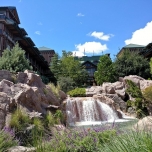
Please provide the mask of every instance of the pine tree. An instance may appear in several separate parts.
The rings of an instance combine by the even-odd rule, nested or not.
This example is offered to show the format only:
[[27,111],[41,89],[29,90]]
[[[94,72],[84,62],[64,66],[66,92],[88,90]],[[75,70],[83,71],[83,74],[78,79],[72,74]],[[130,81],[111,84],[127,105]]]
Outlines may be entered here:
[[0,57],[0,69],[4,69],[8,70],[12,72],[21,72],[27,69],[31,70],[33,68],[29,65],[29,61],[26,59],[25,55],[25,51],[20,48],[18,43],[16,43],[16,45],[10,50],[6,49],[6,51],[5,49],[2,55],[2,57]]
[[95,77],[95,79],[98,85],[100,85],[104,82],[113,82],[115,80],[114,77],[114,73],[113,64],[109,56],[105,55],[102,55],[100,58],[100,60],[97,66],[97,70],[94,75]]
[[58,79],[60,74],[60,63],[58,54],[54,54],[54,55],[51,60],[50,69],[51,71],[54,75],[56,79]]

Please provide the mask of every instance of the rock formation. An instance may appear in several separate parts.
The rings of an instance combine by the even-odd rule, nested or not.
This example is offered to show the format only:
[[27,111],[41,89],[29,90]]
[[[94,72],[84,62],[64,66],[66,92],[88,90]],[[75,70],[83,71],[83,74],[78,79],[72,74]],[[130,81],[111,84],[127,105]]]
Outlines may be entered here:
[[[101,98],[101,102],[106,102],[106,103],[111,100],[107,99],[109,98],[114,102],[110,102],[113,103],[111,107],[114,109],[120,110],[124,112],[127,112],[127,105],[126,101],[129,100],[134,100],[134,98],[130,95],[126,93],[126,89],[128,88],[126,81],[126,80],[130,80],[136,84],[140,89],[142,91],[149,86],[151,86],[152,84],[152,80],[145,80],[144,78],[134,75],[130,75],[128,76],[123,77],[125,78],[120,77],[119,80],[119,81],[113,83],[105,82],[101,85],[103,86],[93,86],[89,88],[86,89],[86,96],[92,96],[100,98],[102,95],[102,99],[103,98],[107,100],[102,100]],[[135,112],[134,110],[130,108],[128,111],[131,115]],[[148,107],[149,114],[151,114],[152,113]],[[106,97],[106,98],[104,97],[105,95]]]
[[0,76],[2,75],[1,73],[7,73],[7,77],[10,79],[8,80],[4,79],[0,82],[0,119],[1,117],[0,124],[0,129],[5,125],[5,121],[10,112],[12,112],[17,106],[23,109],[30,115],[30,112],[32,115],[32,112],[37,112],[42,114],[46,114],[47,110],[51,108],[50,107],[52,104],[55,108],[60,106],[60,102],[65,98],[66,98],[66,94],[64,92],[60,91],[59,96],[59,98],[56,97],[49,86],[45,86],[42,81],[39,75],[35,74],[32,72],[27,70],[24,72],[20,72],[18,73],[15,81],[16,82],[15,84],[9,80],[11,80],[11,74],[8,70],[7,72],[3,70],[1,71],[0,72]]

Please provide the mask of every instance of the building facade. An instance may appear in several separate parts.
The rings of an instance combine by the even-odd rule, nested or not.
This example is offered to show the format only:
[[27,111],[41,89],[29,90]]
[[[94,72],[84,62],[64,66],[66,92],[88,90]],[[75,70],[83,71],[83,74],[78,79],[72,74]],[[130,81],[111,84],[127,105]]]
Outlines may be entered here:
[[40,52],[48,63],[50,66],[51,58],[54,56],[55,52],[54,50],[43,46],[44,47],[40,47],[38,48]]
[[118,52],[117,57],[120,57],[124,51],[128,50],[128,51],[140,53],[145,47],[146,46],[134,44],[130,44],[125,46],[119,51],[119,54]]
[[17,11],[15,7],[0,7],[0,56],[2,56],[2,52],[6,49],[12,49],[16,42],[18,42],[20,47],[25,51],[26,58],[29,60],[30,64],[33,68],[34,71],[38,71],[42,74],[48,73],[49,69],[48,63],[47,62],[36,46],[30,37],[28,37],[27,33],[24,28],[20,28],[19,26],[20,22]]
[[[99,62],[101,56],[83,56],[81,57],[74,57],[75,59],[80,61],[82,66],[85,68],[88,73],[88,77],[87,82],[88,84],[93,85],[95,82],[94,74],[96,70],[97,72],[97,65]],[[105,54],[108,55],[110,58],[110,54]]]

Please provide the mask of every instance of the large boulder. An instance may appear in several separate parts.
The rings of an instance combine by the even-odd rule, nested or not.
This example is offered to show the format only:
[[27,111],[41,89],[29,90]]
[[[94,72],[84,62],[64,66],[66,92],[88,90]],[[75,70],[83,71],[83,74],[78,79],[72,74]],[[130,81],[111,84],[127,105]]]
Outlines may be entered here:
[[43,82],[42,81],[41,77],[38,75],[33,73],[33,72],[26,70],[25,70],[23,74],[23,72],[19,72],[17,76],[17,82],[23,83],[27,84],[32,87],[44,88],[45,86]]
[[126,102],[124,100],[123,101],[121,97],[116,94],[105,94],[105,96],[106,96],[114,101],[115,105],[115,108],[118,110],[122,110],[120,111],[126,112],[127,106]]
[[102,87],[100,86],[93,86],[86,88],[86,95],[87,97],[91,97],[96,94],[100,94],[102,90]]
[[124,79],[124,82],[126,86],[126,81],[125,80],[130,80],[135,83],[139,88],[140,86],[140,81],[145,79],[141,77],[136,75],[128,75],[130,76],[125,76]]
[[120,82],[118,81],[114,83],[108,83],[106,82],[102,84],[102,93],[111,94],[116,94],[123,99],[125,98],[125,87],[123,82]]
[[104,103],[108,105],[114,110],[116,110],[115,103],[113,100],[102,94],[97,94],[99,95],[95,95],[92,97],[96,100],[100,100],[99,101]]
[[143,78],[139,76],[135,75],[128,75],[130,76],[126,76],[123,78],[123,82],[124,82],[126,86],[126,81],[124,80],[130,80],[136,84],[141,90],[141,91],[150,86],[152,86],[152,80],[146,80]]
[[138,123],[133,126],[134,131],[135,130],[142,131],[152,131],[152,116],[148,116],[146,117],[145,117],[142,119],[138,121]]

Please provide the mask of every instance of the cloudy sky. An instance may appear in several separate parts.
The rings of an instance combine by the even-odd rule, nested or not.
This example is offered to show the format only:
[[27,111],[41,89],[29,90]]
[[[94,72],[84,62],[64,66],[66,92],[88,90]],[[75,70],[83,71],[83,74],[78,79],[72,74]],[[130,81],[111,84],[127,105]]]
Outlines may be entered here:
[[29,37],[31,37],[37,48],[43,46],[54,49],[61,57],[62,50],[73,51],[75,55],[88,55],[88,56],[105,54],[106,53],[110,53],[112,58],[117,54],[122,47],[130,43],[142,45],[146,45],[152,41],[152,0],[42,0],[0,0],[1,6],[16,6],[18,14],[21,22],[20,27],[24,27],[27,32]]

